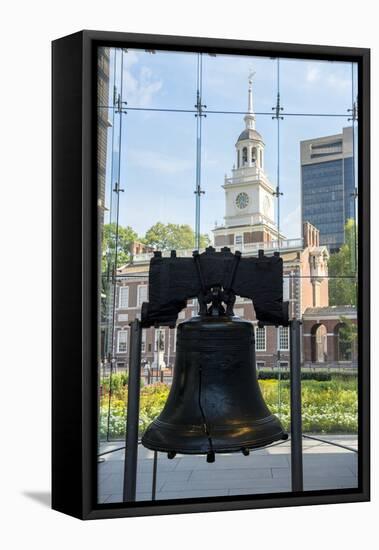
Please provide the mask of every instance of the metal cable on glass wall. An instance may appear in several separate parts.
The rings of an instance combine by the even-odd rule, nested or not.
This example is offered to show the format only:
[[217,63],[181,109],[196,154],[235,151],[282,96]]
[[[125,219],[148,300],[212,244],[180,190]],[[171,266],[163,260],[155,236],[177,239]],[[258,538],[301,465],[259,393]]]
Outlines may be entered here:
[[[111,329],[111,350],[110,373],[109,382],[108,405],[107,430],[107,441],[109,441],[112,392],[113,370],[115,359],[115,343],[116,299],[116,289],[117,291],[116,279],[118,256],[119,224],[119,214],[120,192],[124,191],[120,188],[121,170],[121,157],[122,135],[122,127],[124,110],[122,109],[123,87],[123,71],[124,51],[121,49],[121,68],[120,93],[117,100],[118,104],[118,109],[116,112],[119,116],[118,156],[117,175],[117,180],[115,183],[115,187],[112,191],[116,193],[116,216],[115,239],[115,246],[114,261],[112,269],[113,289],[113,305]],[[111,182],[112,188],[113,186],[113,182]]]
[[[107,242],[107,248],[106,255],[107,253],[106,280],[106,329],[104,339],[104,360],[109,357],[110,350],[109,333],[109,327],[108,322],[111,318],[112,308],[112,303],[110,299],[111,295],[111,279],[112,253],[108,246]],[[113,152],[114,148],[114,138],[115,116],[115,110],[113,107],[112,112],[112,123],[111,146],[110,180],[111,183],[109,191],[109,223],[112,223],[113,193],[112,184],[113,180],[114,158]],[[113,57],[113,106],[115,106],[117,89],[116,84],[116,72],[117,50],[116,48]]]
[[351,195],[353,203],[354,234],[354,272],[356,275],[357,269],[357,231],[356,208],[356,203],[358,196],[358,191],[356,183],[356,153],[355,149],[356,145],[355,141],[355,130],[356,126],[355,123],[358,119],[357,103],[357,99],[355,96],[355,85],[354,62],[351,65],[351,109],[352,117],[351,115],[352,135],[352,171],[353,191]]
[[[280,251],[280,198],[283,194],[280,190],[280,121],[284,119],[280,114],[283,110],[280,103],[280,59],[277,57],[276,64],[277,92],[277,99],[276,106],[272,108],[275,112],[275,116],[272,116],[273,120],[276,119],[277,123],[277,179],[275,192],[273,194],[277,199],[277,249],[279,253]],[[278,386],[278,413],[280,419],[281,417],[282,391],[281,363],[280,358],[280,352],[278,349],[277,356]],[[280,342],[279,333],[280,329],[278,326],[277,331],[277,346]]]
[[276,115],[271,118],[276,119],[277,123],[277,183],[275,191],[273,194],[277,199],[277,248],[279,252],[280,250],[280,198],[283,194],[280,190],[280,121],[283,120],[283,116],[280,114],[283,110],[280,103],[280,60],[278,57],[277,60],[276,74],[277,82],[277,98],[276,105],[272,109]]
[[197,57],[197,92],[195,108],[196,108],[196,115],[195,113],[196,121],[196,187],[194,192],[196,197],[195,204],[195,247],[198,251],[200,248],[200,219],[201,195],[205,193],[201,188],[201,159],[202,137],[202,118],[207,116],[202,110],[207,106],[202,104],[202,55],[200,52]]

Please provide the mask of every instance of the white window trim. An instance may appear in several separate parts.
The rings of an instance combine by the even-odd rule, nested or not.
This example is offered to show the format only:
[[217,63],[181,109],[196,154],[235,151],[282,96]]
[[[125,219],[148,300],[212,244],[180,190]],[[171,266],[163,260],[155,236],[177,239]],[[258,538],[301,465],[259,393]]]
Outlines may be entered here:
[[283,301],[289,301],[290,299],[290,280],[288,275],[286,274],[283,278]]
[[[144,301],[148,301],[148,285],[146,284],[141,284],[137,286],[137,307],[141,307],[143,302]],[[140,289],[142,288],[146,288],[146,296],[145,300],[141,301],[140,294]]]
[[146,353],[146,342],[147,340],[146,329],[142,329],[141,340],[141,353]]
[[[119,289],[119,309],[127,309],[129,306],[129,286],[121,286]],[[121,305],[123,293],[123,291],[126,292],[127,296],[127,304],[125,305]]]
[[[261,328],[257,326],[256,325],[255,338],[255,347],[256,351],[262,352],[266,352],[267,348],[267,333],[266,326],[264,326]],[[257,348],[257,341],[258,341],[257,337],[257,333],[258,329],[264,331],[264,348]]]
[[[289,351],[289,327],[281,326],[279,326],[277,330],[277,347],[279,351]],[[280,334],[282,330],[287,330],[287,347],[281,347],[281,341]]]
[[[128,329],[122,329],[117,332],[117,353],[127,353],[128,351]],[[126,349],[121,351],[120,348],[120,335],[121,333],[126,335]]]

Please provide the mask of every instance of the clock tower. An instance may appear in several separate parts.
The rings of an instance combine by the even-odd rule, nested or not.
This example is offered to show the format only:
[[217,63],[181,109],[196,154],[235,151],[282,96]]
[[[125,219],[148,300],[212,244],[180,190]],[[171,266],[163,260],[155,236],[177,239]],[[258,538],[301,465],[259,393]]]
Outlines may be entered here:
[[[224,225],[213,229],[215,246],[246,245],[253,243],[265,243],[278,239],[278,231],[275,223],[274,204],[274,188],[268,179],[264,171],[264,154],[265,145],[262,137],[255,127],[256,119],[253,107],[253,96],[252,89],[254,73],[249,76],[248,97],[248,108],[244,118],[245,128],[239,136],[235,145],[236,153],[236,160],[231,177],[225,176],[223,187],[225,194],[225,208]],[[285,238],[279,234],[280,239]]]

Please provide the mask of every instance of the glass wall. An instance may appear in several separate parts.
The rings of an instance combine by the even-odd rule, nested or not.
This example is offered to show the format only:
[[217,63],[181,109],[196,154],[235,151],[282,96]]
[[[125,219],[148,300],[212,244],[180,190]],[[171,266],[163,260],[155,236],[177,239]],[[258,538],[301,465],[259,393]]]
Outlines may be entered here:
[[[122,502],[131,321],[140,317],[141,305],[148,300],[149,263],[154,251],[161,250],[164,256],[176,249],[178,256],[191,256],[193,250],[226,246],[247,256],[256,256],[262,248],[268,256],[279,251],[284,267],[283,291],[292,318],[301,320],[302,396],[304,491],[357,487],[357,253],[357,124],[357,68],[355,63],[110,48],[98,49],[98,197],[101,244],[99,299],[101,306],[99,373],[98,503]],[[290,440],[252,451],[250,455],[222,454],[210,465],[199,455],[177,455],[174,459],[138,446],[137,500],[192,498],[226,495],[291,492]],[[238,296],[233,313],[254,323],[257,373],[262,394],[271,412],[279,417],[286,430],[290,431],[290,363],[288,327],[257,326],[253,304]],[[176,360],[176,328],[159,327],[142,330],[140,413],[140,436],[162,410],[170,389]],[[178,319],[178,324],[198,315],[198,300],[190,300]],[[154,457],[157,467],[153,491]]]

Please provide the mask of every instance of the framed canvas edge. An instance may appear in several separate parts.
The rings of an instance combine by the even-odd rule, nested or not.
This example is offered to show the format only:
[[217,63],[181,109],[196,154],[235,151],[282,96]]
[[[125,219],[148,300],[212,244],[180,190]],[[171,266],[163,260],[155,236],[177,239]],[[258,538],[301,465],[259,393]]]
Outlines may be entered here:
[[[370,232],[369,225],[370,207],[369,192],[370,168],[370,49],[358,48],[246,41],[222,39],[152,35],[95,31],[82,31],[53,42],[53,48],[64,48],[68,40],[76,41],[82,64],[81,83],[81,160],[76,162],[77,193],[80,200],[80,212],[76,207],[75,215],[81,218],[81,236],[80,243],[82,255],[81,268],[73,285],[81,288],[81,344],[77,359],[78,368],[72,381],[67,384],[75,389],[76,400],[80,386],[80,412],[76,422],[80,427],[80,437],[72,448],[79,454],[74,479],[80,479],[79,487],[73,493],[73,505],[60,505],[56,497],[53,483],[53,508],[81,519],[90,519],[262,508],[366,501],[370,500],[370,334],[370,264],[369,254]],[[209,499],[149,503],[97,505],[97,492],[96,457],[97,451],[96,420],[97,410],[97,379],[93,366],[96,362],[96,332],[97,320],[94,306],[97,302],[97,284],[94,278],[97,262],[96,192],[96,116],[94,92],[96,88],[96,70],[95,47],[105,44],[111,46],[124,44],[140,47],[156,45],[163,49],[214,50],[244,55],[263,54],[320,59],[334,59],[355,61],[359,64],[361,90],[359,96],[360,105],[359,144],[359,182],[361,198],[359,202],[360,227],[359,236],[360,255],[359,288],[359,333],[361,366],[359,380],[359,444],[361,450],[358,467],[362,483],[360,489],[309,492],[297,495],[292,493],[249,497],[213,497]],[[60,434],[66,421],[58,418],[57,411],[53,412],[53,433],[57,428]],[[62,274],[54,273],[55,283],[59,288],[67,282]],[[53,410],[54,406],[54,380],[63,367],[60,363],[55,369],[53,360]],[[62,477],[53,459],[53,478]],[[54,137],[54,112],[56,108],[53,88],[53,141]],[[60,339],[53,329],[53,344]],[[55,151],[53,142],[53,160],[62,153]],[[72,231],[68,241],[79,236]],[[53,324],[58,312],[53,306]],[[57,185],[53,167],[53,188]],[[57,448],[64,452],[63,445],[58,443]]]

